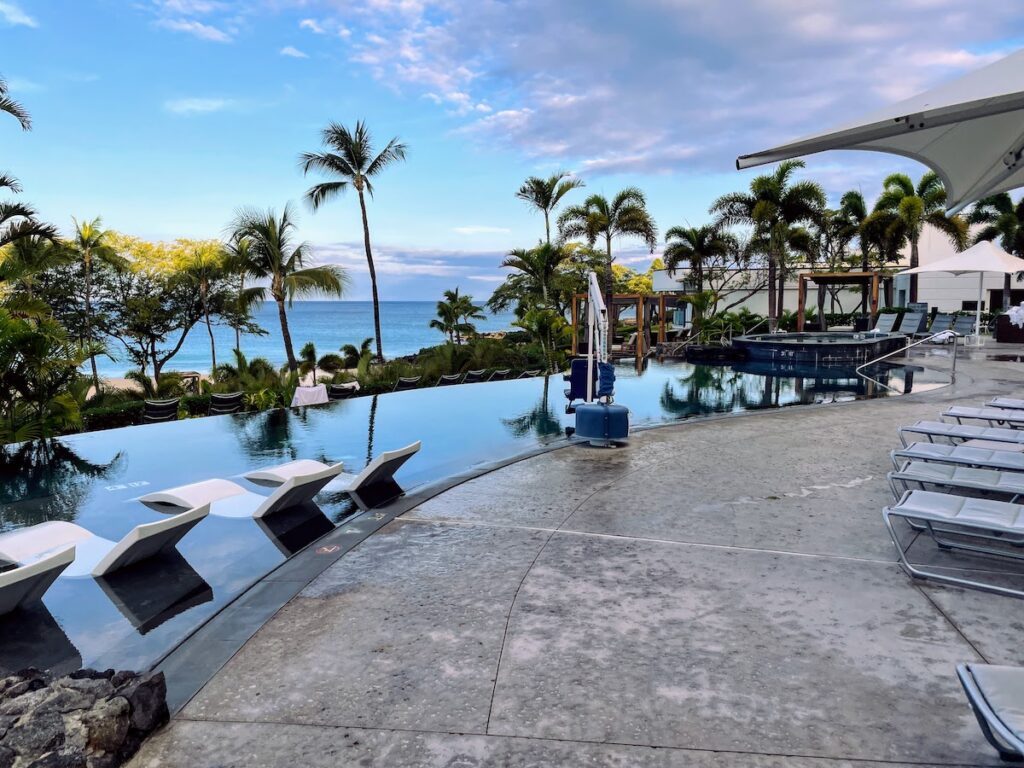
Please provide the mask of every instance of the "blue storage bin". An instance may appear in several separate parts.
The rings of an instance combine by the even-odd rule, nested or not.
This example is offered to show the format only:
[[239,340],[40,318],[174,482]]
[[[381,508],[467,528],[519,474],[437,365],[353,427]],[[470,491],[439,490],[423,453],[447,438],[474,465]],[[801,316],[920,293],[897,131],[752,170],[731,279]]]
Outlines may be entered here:
[[624,406],[616,404],[592,403],[584,403],[576,406],[576,421],[575,436],[588,440],[593,444],[606,445],[613,441],[622,441],[628,437],[629,427],[628,409]]

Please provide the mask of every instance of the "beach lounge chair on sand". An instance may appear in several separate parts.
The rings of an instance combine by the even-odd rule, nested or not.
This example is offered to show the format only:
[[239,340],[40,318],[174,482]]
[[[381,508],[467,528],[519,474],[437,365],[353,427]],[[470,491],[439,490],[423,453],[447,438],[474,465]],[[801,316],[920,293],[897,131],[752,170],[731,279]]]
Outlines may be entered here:
[[923,490],[929,486],[951,489],[954,493],[962,491],[976,491],[1001,496],[1006,500],[1015,503],[1024,493],[1024,473],[1020,472],[969,467],[920,461],[909,461],[901,468],[889,473],[888,478],[895,501],[914,484]]
[[998,408],[984,408],[964,406],[952,406],[942,413],[943,420],[952,419],[959,424],[963,419],[986,422],[991,426],[1008,426],[1014,428],[1024,428],[1024,412],[1019,412]]
[[[897,551],[901,567],[911,576],[957,586],[973,588],[1004,595],[1024,598],[1024,591],[985,582],[953,576],[954,571],[941,571],[911,564],[893,526],[893,518],[900,517],[926,531],[941,549],[993,555],[1019,561],[1024,559],[1024,553],[1010,549],[1024,534],[1024,506],[1000,501],[965,497],[917,490],[906,491],[896,504],[882,509],[883,519]],[[1004,546],[986,546],[986,542],[1005,542]],[[956,534],[956,539],[949,538],[947,534]]]
[[[357,475],[338,472],[335,476],[323,489],[329,492],[348,493],[354,495],[380,485],[394,485],[394,475],[402,465],[421,449],[421,442],[417,441],[407,446],[393,451],[385,451],[376,457]],[[247,473],[246,478],[254,482],[272,484],[286,484],[295,477],[323,471],[329,466],[314,460],[299,460],[274,467]]]
[[175,547],[182,537],[209,513],[209,506],[202,505],[165,519],[136,526],[117,543],[98,536],[78,525],[62,521],[50,521],[0,535],[0,558],[8,562],[28,565],[57,548],[73,547],[75,551],[74,559],[67,572],[69,576],[102,576]]
[[263,517],[291,507],[308,503],[332,480],[342,472],[342,464],[327,465],[312,461],[315,466],[294,473],[268,496],[253,492],[230,480],[214,479],[198,482],[144,495],[139,498],[141,502],[158,510],[166,506],[188,508],[205,504],[209,505],[211,514],[226,517]]
[[0,572],[0,615],[8,613],[19,607],[39,601],[53,582],[75,559],[75,546],[69,546],[46,554],[30,562]]
[[959,664],[957,668],[957,673],[966,695],[985,737],[1004,761],[1017,762],[1024,760],[1024,668],[983,664]]
[[919,442],[914,442],[905,448],[892,450],[891,457],[895,469],[899,472],[908,461],[934,462],[944,464],[1014,472],[1024,472],[1024,453],[959,445]]
[[925,435],[931,443],[935,437],[942,437],[954,442],[960,442],[968,440],[984,440],[994,442],[1002,442],[1011,445],[1024,445],[1024,430],[974,425],[952,424],[947,422],[923,420],[911,425],[907,425],[899,427],[899,436],[904,447],[908,445],[907,435]]

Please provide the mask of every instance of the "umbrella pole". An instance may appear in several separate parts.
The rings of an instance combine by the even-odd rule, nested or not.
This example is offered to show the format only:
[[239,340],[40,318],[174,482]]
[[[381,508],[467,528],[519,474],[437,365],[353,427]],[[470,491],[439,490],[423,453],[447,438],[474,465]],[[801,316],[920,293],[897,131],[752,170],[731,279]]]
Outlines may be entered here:
[[976,343],[979,347],[981,344],[980,330],[981,322],[981,311],[983,295],[983,286],[984,272],[979,272],[978,297],[976,308],[976,324],[975,328],[976,334]]

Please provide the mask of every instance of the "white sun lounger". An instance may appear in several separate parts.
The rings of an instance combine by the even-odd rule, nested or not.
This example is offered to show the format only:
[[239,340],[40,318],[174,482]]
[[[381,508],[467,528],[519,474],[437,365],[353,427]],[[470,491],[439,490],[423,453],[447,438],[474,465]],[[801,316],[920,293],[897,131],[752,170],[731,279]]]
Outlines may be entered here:
[[39,601],[58,576],[75,560],[75,546],[70,546],[56,550],[34,560],[9,570],[0,572],[0,615],[8,613],[21,606]]
[[986,403],[986,407],[1013,410],[1024,410],[1024,399],[1004,397],[996,397]]
[[953,419],[959,424],[964,419],[982,421],[986,422],[991,426],[1007,426],[1013,428],[1024,428],[1024,411],[1020,412],[1004,409],[987,407],[951,406],[942,415],[943,419],[949,418]]
[[1024,454],[1012,451],[995,450],[961,445],[915,442],[902,449],[895,449],[891,453],[894,469],[901,470],[901,463],[912,460],[1000,470],[1011,472],[1024,472]]
[[150,506],[169,505],[173,507],[189,508],[200,504],[209,505],[212,515],[228,517],[251,517],[260,518],[288,508],[308,503],[332,480],[342,473],[342,464],[326,465],[315,461],[316,467],[305,465],[301,471],[296,471],[268,496],[253,492],[232,481],[221,479],[207,480],[144,495],[138,500]]
[[1024,668],[981,664],[961,664],[956,667],[958,676],[985,737],[1003,760],[1015,762],[1024,760]]
[[[365,488],[384,483],[394,482],[394,475],[402,465],[421,449],[421,441],[417,441],[407,446],[391,451],[384,451],[374,459],[357,475],[339,472],[324,488],[328,491],[355,494]],[[255,482],[276,483],[286,483],[295,477],[324,470],[329,465],[313,460],[300,460],[248,473],[245,477]]]
[[909,461],[901,468],[888,474],[888,478],[894,499],[899,499],[902,493],[910,489],[912,484],[924,490],[926,486],[937,486],[962,491],[976,491],[999,495],[1011,502],[1017,502],[1020,496],[1024,495],[1024,473],[1020,472],[996,470],[920,461]]
[[1024,533],[1024,506],[1006,502],[966,497],[916,490],[906,491],[896,504],[882,509],[883,519],[897,551],[901,567],[911,576],[957,586],[973,588],[1004,595],[1024,598],[1024,591],[985,582],[954,576],[955,571],[939,571],[909,563],[891,519],[900,517],[923,528],[941,549],[957,549],[975,553],[994,555],[1019,561],[1024,559],[1024,554],[1012,551],[1008,546],[996,547],[970,543],[959,538],[955,540],[948,538],[946,534],[994,542],[1004,537],[1005,543],[1012,547]]
[[1020,445],[1024,444],[1024,430],[1019,430],[1002,427],[987,427],[979,425],[968,425],[937,421],[921,420],[912,425],[899,427],[899,434],[902,444],[906,447],[908,443],[906,434],[917,434],[924,435],[931,441],[936,437],[942,437],[955,442],[978,439],[1001,442]]
[[75,547],[74,563],[67,570],[67,576],[103,576],[167,550],[173,549],[185,534],[209,513],[209,506],[203,505],[162,520],[136,526],[117,543],[98,536],[78,525],[62,521],[50,521],[0,535],[0,557],[9,562],[24,564],[30,563],[59,547]]

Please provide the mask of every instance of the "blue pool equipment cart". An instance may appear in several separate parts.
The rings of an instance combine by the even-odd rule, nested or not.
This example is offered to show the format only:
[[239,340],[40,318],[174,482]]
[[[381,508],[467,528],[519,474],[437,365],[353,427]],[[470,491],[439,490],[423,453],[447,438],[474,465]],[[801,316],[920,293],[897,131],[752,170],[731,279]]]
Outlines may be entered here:
[[588,441],[593,445],[608,446],[624,441],[628,436],[629,428],[628,408],[613,402],[615,374],[614,366],[608,361],[607,346],[608,322],[607,310],[601,290],[595,274],[590,272],[589,279],[588,338],[588,353],[585,359],[572,361],[570,372],[570,389],[566,391],[566,396],[583,394],[584,402],[575,406],[576,424],[574,435]]

